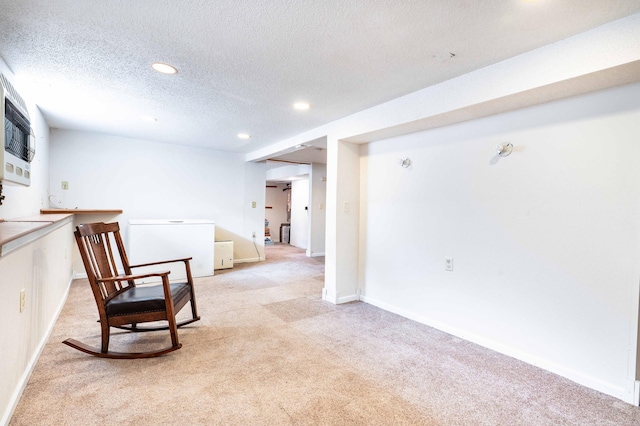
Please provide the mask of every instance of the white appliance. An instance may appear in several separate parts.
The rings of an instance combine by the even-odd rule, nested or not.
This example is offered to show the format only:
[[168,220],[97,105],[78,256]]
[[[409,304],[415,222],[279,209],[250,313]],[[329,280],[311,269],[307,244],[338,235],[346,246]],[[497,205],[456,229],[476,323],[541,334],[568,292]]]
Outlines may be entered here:
[[0,161],[1,165],[0,172],[0,179],[2,183],[10,182],[29,186],[31,181],[31,169],[30,164],[35,154],[35,138],[31,129],[29,116],[25,102],[3,74],[0,74],[0,115],[4,122],[4,130],[0,135]]
[[[127,252],[129,257],[129,263],[133,265],[172,259],[192,257],[190,264],[192,276],[197,277],[210,276],[214,274],[214,258],[215,224],[210,220],[130,220]],[[134,269],[132,272],[137,273],[169,270],[172,274],[168,277],[173,281],[186,278],[184,263],[180,262]],[[150,277],[142,282],[148,282],[159,281]]]
[[214,262],[214,270],[225,269],[233,268],[234,261],[233,252],[233,243],[232,239],[227,241],[215,241]]

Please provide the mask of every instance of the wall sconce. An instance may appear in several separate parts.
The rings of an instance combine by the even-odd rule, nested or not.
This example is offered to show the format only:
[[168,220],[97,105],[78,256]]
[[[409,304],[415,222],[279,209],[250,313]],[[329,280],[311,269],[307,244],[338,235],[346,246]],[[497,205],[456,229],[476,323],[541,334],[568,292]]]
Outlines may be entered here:
[[505,144],[500,144],[495,147],[496,152],[499,156],[504,157],[505,157],[511,154],[513,150],[513,146],[510,142]]
[[406,168],[410,167],[412,163],[411,162],[410,158],[406,157],[398,160],[399,165],[401,165],[401,167]]

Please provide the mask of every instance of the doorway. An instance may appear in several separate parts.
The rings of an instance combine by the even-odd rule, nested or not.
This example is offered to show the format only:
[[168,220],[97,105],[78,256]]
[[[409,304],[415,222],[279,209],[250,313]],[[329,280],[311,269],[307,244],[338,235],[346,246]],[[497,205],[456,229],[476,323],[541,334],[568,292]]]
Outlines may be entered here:
[[280,243],[284,243],[289,244],[291,213],[290,203],[291,191],[291,182],[267,181],[266,185],[265,206],[265,246]]
[[266,186],[265,231],[265,245],[280,243],[289,244],[295,247],[309,251],[310,223],[309,211],[310,195],[309,175],[297,177],[286,183],[269,181]]
[[308,257],[319,257],[324,255],[326,213],[324,208],[326,200],[326,164],[295,164],[278,162],[274,165],[270,165],[268,160],[266,188],[265,231],[265,246],[280,243],[287,243],[295,247],[304,249]]

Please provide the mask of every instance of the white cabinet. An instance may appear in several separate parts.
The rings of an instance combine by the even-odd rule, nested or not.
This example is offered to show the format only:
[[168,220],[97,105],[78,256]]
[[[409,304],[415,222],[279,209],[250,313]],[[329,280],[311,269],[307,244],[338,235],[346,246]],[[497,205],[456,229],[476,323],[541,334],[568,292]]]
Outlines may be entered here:
[[[193,277],[211,276],[214,272],[214,255],[215,225],[213,221],[205,220],[129,220],[129,246],[127,251],[131,265],[166,260],[191,257],[190,266]],[[136,273],[159,271],[171,271],[169,278],[173,280],[186,278],[184,263],[180,262],[135,269],[131,272]],[[149,279],[143,282],[151,282]]]
[[214,260],[215,258],[214,268],[215,270],[233,268],[233,241],[215,241],[215,251]]

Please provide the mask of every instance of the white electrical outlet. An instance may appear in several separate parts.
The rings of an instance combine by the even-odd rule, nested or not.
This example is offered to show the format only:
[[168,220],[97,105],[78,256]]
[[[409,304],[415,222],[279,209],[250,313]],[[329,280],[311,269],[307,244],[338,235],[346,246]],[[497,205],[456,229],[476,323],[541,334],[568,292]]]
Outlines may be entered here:
[[453,258],[451,257],[446,257],[444,258],[445,262],[445,271],[453,271]]
[[69,185],[68,181],[62,181],[61,184],[61,189],[63,190],[67,190],[69,189]]
[[20,292],[20,313],[22,313],[24,311],[26,303],[26,294],[25,289],[21,289]]
[[252,208],[256,208],[257,204],[255,201],[252,201],[251,206],[252,204]]

